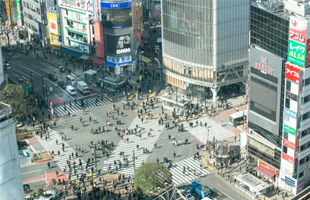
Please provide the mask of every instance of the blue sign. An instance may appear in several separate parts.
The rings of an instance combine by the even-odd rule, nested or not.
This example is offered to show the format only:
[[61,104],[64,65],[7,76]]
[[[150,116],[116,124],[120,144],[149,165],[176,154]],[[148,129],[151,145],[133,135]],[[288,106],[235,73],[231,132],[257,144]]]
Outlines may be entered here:
[[290,178],[286,176],[285,177],[285,181],[293,185],[295,185],[295,181]]
[[131,6],[131,2],[115,3],[111,3],[101,2],[101,8],[115,9],[130,8]]
[[295,119],[296,119],[297,115],[297,113],[287,108],[285,108],[285,118],[291,117]]
[[108,28],[115,29],[121,29],[126,27],[124,26],[108,26]]
[[107,56],[107,61],[112,63],[116,63],[116,64],[128,62],[132,61],[132,57],[131,56],[115,57]]

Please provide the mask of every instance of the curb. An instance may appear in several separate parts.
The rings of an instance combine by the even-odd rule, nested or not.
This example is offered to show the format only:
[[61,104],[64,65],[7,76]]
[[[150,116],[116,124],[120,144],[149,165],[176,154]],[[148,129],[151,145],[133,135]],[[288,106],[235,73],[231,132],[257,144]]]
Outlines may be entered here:
[[202,156],[202,161],[206,167],[207,167],[211,170],[214,171],[214,168],[208,165],[205,159],[206,152],[204,152]]

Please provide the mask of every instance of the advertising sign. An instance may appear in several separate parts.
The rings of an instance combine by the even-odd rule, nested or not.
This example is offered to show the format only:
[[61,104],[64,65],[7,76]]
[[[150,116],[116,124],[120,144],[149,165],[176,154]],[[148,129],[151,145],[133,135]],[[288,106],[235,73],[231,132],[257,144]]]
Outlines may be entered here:
[[102,23],[103,27],[117,29],[115,28],[120,28],[131,27],[132,25],[132,12],[131,8],[124,8],[122,9],[103,9],[101,10],[102,14]]
[[101,9],[100,0],[93,0],[93,9],[94,21],[99,21],[97,22],[101,21]]
[[51,45],[60,46],[58,31],[57,17],[56,12],[56,11],[51,9],[47,9],[48,24],[49,30],[50,43]]
[[299,83],[299,79],[300,69],[297,68],[293,66],[288,63],[286,63],[286,71],[285,75],[286,79],[288,79],[296,83]]
[[96,56],[99,58],[103,58],[104,60],[105,56],[104,41],[103,28],[101,24],[102,23],[96,22],[94,24],[94,32],[96,47]]
[[10,18],[10,13],[9,0],[6,0],[6,7],[7,17]]
[[259,161],[258,165],[263,167],[274,174],[276,174],[276,170],[271,167],[270,166],[265,164],[264,162],[260,161]]
[[144,62],[149,63],[151,62],[151,59],[147,57],[143,56],[141,56],[141,60]]
[[293,135],[295,135],[295,129],[292,128],[286,125],[284,125],[284,131],[289,133]]
[[285,177],[285,181],[293,185],[295,185],[295,181],[292,179],[286,176]]
[[293,143],[289,141],[284,138],[283,139],[283,145],[284,145],[294,150],[295,148],[295,147],[294,143]]
[[107,56],[107,61],[110,62],[117,64],[129,62],[133,61],[132,60],[132,58],[130,54],[129,56],[117,57],[115,57]]
[[288,61],[289,61],[302,67],[304,67],[308,66],[310,62],[309,58],[309,54],[306,49],[306,45],[300,43],[293,40],[289,40],[288,45],[289,43],[288,50]]
[[86,11],[92,14],[93,13],[93,9],[92,0],[91,2],[83,0],[58,0],[58,4],[62,7],[67,7],[74,8],[74,9]]
[[20,0],[16,0],[16,12],[17,16],[16,14],[17,23],[20,27],[22,24],[21,14],[20,9]]
[[178,25],[177,16],[177,12],[174,7],[171,7],[170,13],[171,17],[170,19],[171,29],[176,30],[178,30]]
[[292,40],[299,42],[305,45],[307,45],[307,41],[310,37],[310,31],[308,31],[308,27],[310,27],[310,22],[304,19],[297,18],[297,17],[292,16],[290,17],[289,34],[289,39]]
[[107,35],[107,50],[109,53],[119,55],[131,53],[131,39],[129,34],[125,35],[119,36],[115,36]]
[[292,164],[294,163],[294,158],[290,156],[283,152],[282,153],[282,159],[283,159],[287,161]]
[[131,2],[114,3],[111,3],[101,2],[101,8],[114,9],[120,9],[127,8],[131,8]]

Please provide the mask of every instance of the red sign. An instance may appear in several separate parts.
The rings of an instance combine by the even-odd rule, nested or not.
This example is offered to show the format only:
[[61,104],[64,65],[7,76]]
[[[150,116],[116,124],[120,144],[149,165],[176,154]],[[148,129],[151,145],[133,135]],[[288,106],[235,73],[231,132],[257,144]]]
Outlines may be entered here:
[[290,18],[289,35],[289,39],[291,39],[295,41],[299,42],[303,44],[305,44],[307,43],[307,39],[309,39],[309,37],[307,37],[307,31],[308,21],[292,16]]
[[288,155],[283,152],[282,153],[282,158],[287,161],[293,164],[294,162],[294,158]]
[[288,63],[286,63],[286,70],[285,77],[290,80],[296,83],[299,83],[299,79],[300,69],[294,67]]
[[271,167],[268,165],[267,165],[261,161],[259,161],[259,166],[262,166],[263,167],[274,174],[276,174],[276,170]]
[[95,41],[96,47],[96,56],[99,58],[105,59],[105,53],[104,44],[104,40],[103,36],[104,37],[102,24],[99,22],[94,22]]
[[261,70],[262,73],[267,74],[267,73],[271,75],[272,75],[273,71],[273,69],[268,66],[268,60],[267,56],[265,59],[262,55],[261,57],[261,62],[259,63],[255,63],[255,68]]
[[137,9],[137,25],[138,33],[137,31],[138,41],[141,41],[141,33],[140,30],[141,26],[140,22],[141,24],[140,20],[141,16],[140,15],[140,7],[138,4]]
[[283,139],[283,145],[284,145],[294,150],[295,148],[295,147],[294,143],[293,143],[289,141],[284,138]]

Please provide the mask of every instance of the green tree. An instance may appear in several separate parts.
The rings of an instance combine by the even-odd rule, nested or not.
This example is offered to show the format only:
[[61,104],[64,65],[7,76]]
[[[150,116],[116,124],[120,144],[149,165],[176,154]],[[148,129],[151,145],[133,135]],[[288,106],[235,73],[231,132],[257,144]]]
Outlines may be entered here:
[[27,112],[27,98],[25,97],[25,93],[23,87],[20,85],[13,84],[9,84],[5,86],[1,93],[0,97],[3,102],[10,105],[12,110],[13,115],[15,119],[15,120],[19,121],[21,119],[26,116]]
[[158,191],[159,188],[165,188],[167,183],[168,185],[172,183],[172,175],[167,167],[158,163],[146,163],[141,166],[137,169],[135,170],[134,177],[134,188],[136,192],[150,196]]

